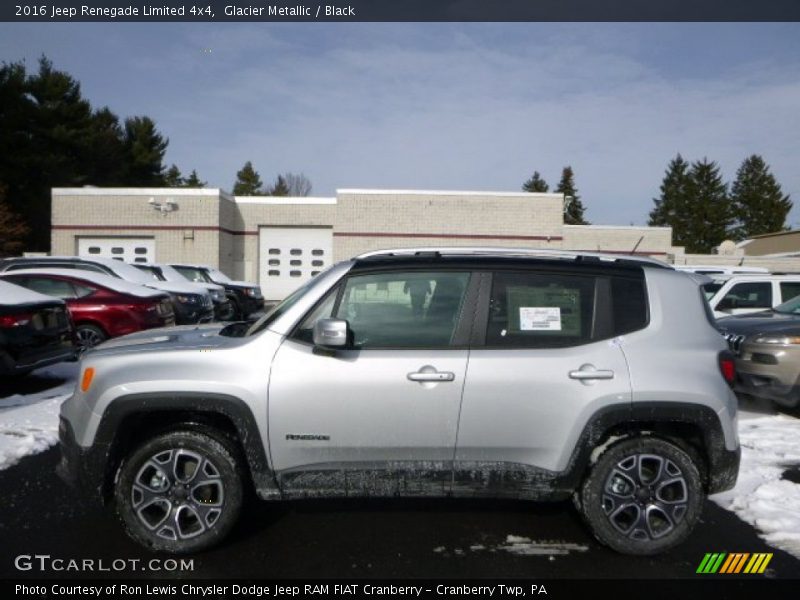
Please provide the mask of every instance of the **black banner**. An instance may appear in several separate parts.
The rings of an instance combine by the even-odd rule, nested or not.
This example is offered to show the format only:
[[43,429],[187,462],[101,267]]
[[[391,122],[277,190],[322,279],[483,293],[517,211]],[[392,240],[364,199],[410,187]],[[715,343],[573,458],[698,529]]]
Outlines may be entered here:
[[177,600],[202,598],[237,599],[289,598],[346,600],[365,597],[378,599],[399,598],[430,600],[461,600],[472,598],[505,600],[515,598],[570,599],[574,598],[609,597],[620,599],[698,598],[704,596],[720,600],[761,597],[773,600],[797,597],[797,580],[774,580],[744,576],[714,577],[699,576],[693,579],[667,580],[591,580],[587,579],[559,580],[546,579],[514,580],[289,580],[282,581],[266,580],[111,580],[20,580],[4,582],[3,598],[158,598]]
[[275,2],[271,0],[77,0],[31,1],[0,2],[0,21],[19,22],[108,22],[139,21],[162,22],[301,22],[328,21],[351,22],[429,22],[606,21],[800,21],[800,2],[796,0],[493,0],[328,0]]

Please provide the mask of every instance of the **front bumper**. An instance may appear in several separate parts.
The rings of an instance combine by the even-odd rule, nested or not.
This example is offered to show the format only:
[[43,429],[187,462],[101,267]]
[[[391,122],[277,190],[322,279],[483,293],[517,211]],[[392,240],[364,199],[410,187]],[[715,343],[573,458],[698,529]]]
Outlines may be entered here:
[[742,393],[769,400],[786,407],[794,407],[800,405],[800,386],[798,380],[800,373],[800,348],[793,346],[782,346],[767,344],[745,343],[736,361],[737,373],[736,392]]
[[106,465],[110,463],[108,459],[109,445],[99,443],[89,448],[80,447],[77,443],[72,428],[68,421],[61,416],[59,424],[59,445],[61,457],[56,469],[56,473],[60,478],[92,503],[102,505],[106,503],[107,497],[106,482],[109,480],[106,473]]
[[191,305],[175,301],[173,304],[176,324],[181,325],[186,325],[211,322],[214,318],[214,310],[213,305]]
[[214,303],[214,316],[215,320],[220,321],[225,321],[233,319],[234,312],[232,303],[227,299]]

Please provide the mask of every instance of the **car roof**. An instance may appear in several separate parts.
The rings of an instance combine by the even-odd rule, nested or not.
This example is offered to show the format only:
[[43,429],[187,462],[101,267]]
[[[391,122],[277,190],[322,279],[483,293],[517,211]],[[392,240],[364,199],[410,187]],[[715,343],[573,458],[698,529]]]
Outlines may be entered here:
[[594,264],[609,264],[646,266],[673,270],[672,266],[662,261],[645,256],[571,250],[539,249],[503,247],[460,247],[428,247],[398,248],[372,251],[358,255],[353,259],[357,261],[374,260],[389,260],[399,258],[426,258],[430,260],[448,257],[457,257],[463,260],[479,260],[505,258],[521,261],[542,260],[564,260],[578,262],[584,261]]
[[31,269],[21,269],[3,273],[2,276],[6,277],[47,275],[84,281],[110,289],[116,292],[144,298],[167,296],[165,292],[146,287],[126,280],[91,271],[76,269],[38,268]]

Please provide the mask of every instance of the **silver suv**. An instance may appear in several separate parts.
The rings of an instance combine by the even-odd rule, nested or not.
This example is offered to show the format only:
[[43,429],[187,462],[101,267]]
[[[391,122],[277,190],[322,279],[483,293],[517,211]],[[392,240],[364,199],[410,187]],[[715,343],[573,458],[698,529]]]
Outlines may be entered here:
[[414,496],[502,497],[529,500],[573,500],[599,541],[623,553],[655,554],[683,541],[699,518],[705,495],[733,487],[739,464],[733,360],[715,329],[698,285],[690,277],[655,261],[614,256],[516,250],[444,248],[371,253],[333,266],[302,287],[254,324],[190,327],[131,335],[107,342],[83,357],[77,390],[61,407],[61,477],[114,504],[131,537],[157,551],[193,552],[219,542],[233,526],[249,488],[266,501],[313,497]]

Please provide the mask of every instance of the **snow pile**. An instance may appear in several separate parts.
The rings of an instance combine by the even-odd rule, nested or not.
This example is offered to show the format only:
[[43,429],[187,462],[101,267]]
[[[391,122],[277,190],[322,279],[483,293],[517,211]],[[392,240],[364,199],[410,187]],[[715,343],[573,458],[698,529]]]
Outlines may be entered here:
[[767,543],[800,557],[800,485],[781,478],[785,471],[800,466],[800,419],[779,415],[739,421],[739,433],[742,450],[742,460],[737,484],[735,489],[710,497],[717,503],[757,529]]
[[29,394],[17,394],[6,397],[0,397],[0,470],[14,465],[23,457],[43,451],[56,444],[58,439],[58,416],[61,403],[72,394],[77,368],[76,363],[62,363],[57,365],[36,371],[36,375],[46,378],[66,379],[61,384],[41,392]]
[[529,538],[519,536],[507,535],[505,544],[497,546],[499,550],[503,550],[515,555],[528,556],[543,556],[566,555],[572,552],[584,552],[588,550],[588,546],[580,544],[553,541],[551,542],[543,542],[533,541]]

